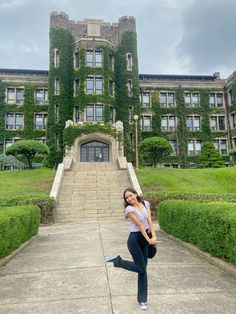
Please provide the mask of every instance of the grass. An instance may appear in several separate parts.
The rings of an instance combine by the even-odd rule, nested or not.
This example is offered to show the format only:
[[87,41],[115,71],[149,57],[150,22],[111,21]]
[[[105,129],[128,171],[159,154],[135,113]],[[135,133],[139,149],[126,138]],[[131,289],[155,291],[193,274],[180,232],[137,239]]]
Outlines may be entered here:
[[162,168],[144,168],[136,171],[140,185],[144,193],[145,192],[182,192],[189,193],[187,192],[196,193],[236,193],[236,168],[205,169],[184,169]]
[[43,168],[39,169],[26,170],[6,171],[0,171],[0,198],[15,196],[21,196],[44,195],[49,195],[55,174],[55,171],[47,168]]

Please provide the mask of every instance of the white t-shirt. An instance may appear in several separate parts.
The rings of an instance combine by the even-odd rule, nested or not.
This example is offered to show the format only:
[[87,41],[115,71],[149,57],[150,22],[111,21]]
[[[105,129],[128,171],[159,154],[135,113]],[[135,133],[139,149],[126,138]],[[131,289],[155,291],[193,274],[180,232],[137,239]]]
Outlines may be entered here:
[[[147,219],[148,219],[148,208],[150,207],[150,203],[148,201],[144,201],[145,207],[142,203],[143,206],[141,210],[139,210],[134,207],[130,205],[128,205],[125,209],[125,216],[128,217],[128,214],[131,213],[135,214],[139,220],[143,225],[146,230],[148,229],[149,231],[149,227]],[[134,222],[132,221],[131,225],[129,229],[129,232],[140,232],[140,230]]]

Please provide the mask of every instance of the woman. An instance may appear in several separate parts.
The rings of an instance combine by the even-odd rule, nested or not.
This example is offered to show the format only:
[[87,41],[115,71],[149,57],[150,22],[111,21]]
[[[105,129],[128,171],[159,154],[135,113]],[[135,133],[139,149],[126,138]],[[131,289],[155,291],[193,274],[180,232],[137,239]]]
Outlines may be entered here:
[[147,294],[148,286],[147,273],[146,269],[148,260],[148,244],[157,244],[156,236],[151,218],[150,205],[148,201],[142,201],[141,197],[138,194],[135,189],[131,188],[127,188],[123,194],[125,205],[125,216],[131,220],[131,225],[129,229],[129,235],[127,243],[129,251],[133,258],[133,261],[123,260],[119,255],[107,259],[106,262],[113,262],[115,267],[121,268],[138,273],[138,289],[137,298],[139,305],[142,310],[147,310]]

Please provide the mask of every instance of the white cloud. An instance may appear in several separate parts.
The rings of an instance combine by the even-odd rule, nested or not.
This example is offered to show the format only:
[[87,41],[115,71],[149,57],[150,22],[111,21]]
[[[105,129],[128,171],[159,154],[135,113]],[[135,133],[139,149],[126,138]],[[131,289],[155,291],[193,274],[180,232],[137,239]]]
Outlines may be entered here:
[[211,74],[220,69],[224,78],[236,69],[235,59],[236,41],[236,20],[234,16],[236,9],[236,0],[129,0],[102,0],[98,1],[90,0],[11,0],[1,0],[0,9],[0,29],[5,30],[0,32],[0,67],[13,68],[23,68],[48,69],[48,41],[50,12],[55,11],[64,11],[73,20],[81,20],[85,18],[94,18],[103,19],[108,22],[117,22],[122,15],[131,15],[135,17],[137,24],[139,67],[141,73],[199,74]]

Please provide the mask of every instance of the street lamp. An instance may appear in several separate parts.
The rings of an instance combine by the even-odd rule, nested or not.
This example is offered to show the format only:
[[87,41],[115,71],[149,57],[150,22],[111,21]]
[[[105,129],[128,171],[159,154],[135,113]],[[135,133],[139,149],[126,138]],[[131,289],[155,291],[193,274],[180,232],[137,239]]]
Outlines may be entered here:
[[135,143],[136,159],[136,169],[140,168],[139,167],[139,161],[138,146],[138,129],[137,125],[139,116],[138,115],[134,115],[134,117],[133,117],[135,121],[135,134],[136,138]]

